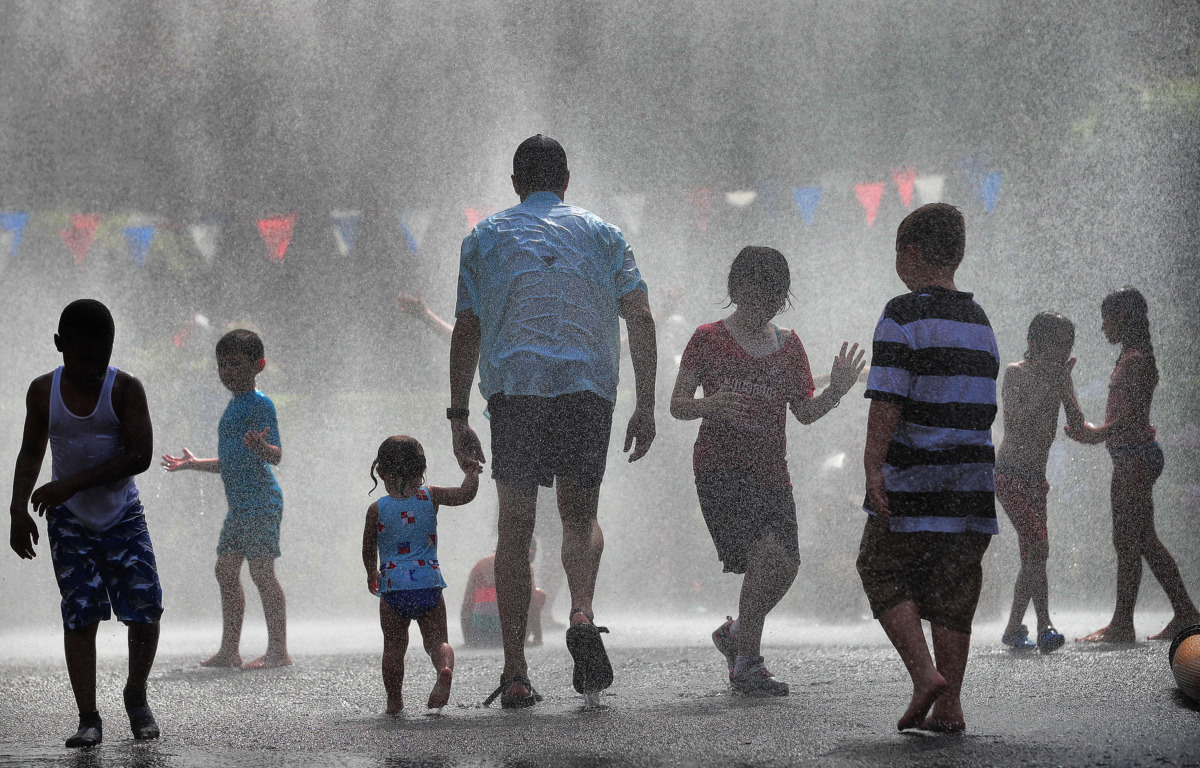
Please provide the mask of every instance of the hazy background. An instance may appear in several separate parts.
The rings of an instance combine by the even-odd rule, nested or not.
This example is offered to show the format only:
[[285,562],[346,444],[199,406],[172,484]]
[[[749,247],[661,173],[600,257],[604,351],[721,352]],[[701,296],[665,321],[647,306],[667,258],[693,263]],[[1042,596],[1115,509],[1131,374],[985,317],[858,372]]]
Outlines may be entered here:
[[[673,422],[665,408],[677,357],[695,325],[720,318],[726,268],[741,245],[780,247],[793,265],[794,308],[777,321],[798,331],[820,375],[843,338],[868,343],[883,302],[904,289],[892,271],[894,229],[906,211],[890,178],[894,167],[947,177],[942,198],[961,207],[968,220],[968,249],[958,286],[974,291],[995,325],[1005,363],[1020,358],[1028,321],[1039,310],[1055,308],[1078,322],[1076,381],[1087,416],[1099,421],[1116,350],[1099,335],[1099,300],[1112,289],[1134,283],[1147,295],[1161,375],[1153,416],[1169,463],[1156,491],[1159,529],[1195,597],[1200,589],[1197,292],[1200,239],[1200,8],[1193,2],[656,2],[563,3],[73,2],[12,1],[0,13],[0,210],[32,213],[17,256],[0,253],[0,484],[9,487],[29,380],[60,363],[51,340],[62,305],[84,295],[108,302],[119,326],[113,362],[143,379],[150,397],[158,452],[216,454],[216,423],[228,398],[216,378],[211,346],[224,328],[248,324],[264,334],[269,368],[258,383],[278,404],[285,458],[278,473],[286,501],[280,572],[293,618],[370,617],[376,601],[366,592],[359,553],[373,451],[387,434],[409,433],[424,441],[433,484],[458,483],[442,409],[447,405],[447,343],[394,309],[397,290],[424,294],[436,312],[450,317],[466,207],[490,212],[517,202],[509,183],[512,151],[524,137],[542,131],[563,141],[573,174],[568,197],[625,228],[660,314],[659,441],[645,460],[629,467],[617,453],[633,398],[627,358],[601,512],[607,538],[598,611],[730,613],[738,581],[722,574],[696,504],[689,458],[697,424]],[[866,402],[854,395],[814,427],[789,426],[789,453],[800,520],[803,569],[783,609],[830,621],[858,620],[867,610],[853,566],[859,536]],[[1052,607],[1112,607],[1114,577],[1107,492],[1109,461],[1103,449],[1061,442],[1050,463]],[[218,478],[191,472],[168,476],[156,467],[139,478],[172,620],[218,626],[219,607],[212,565],[225,502]],[[472,505],[442,513],[440,554],[453,613],[469,568],[494,545],[495,490],[489,479]],[[0,621],[6,627],[56,625],[57,597],[44,538],[36,562],[0,555]],[[1017,561],[1015,536],[1006,519],[987,560],[982,619],[1006,611]],[[283,212],[299,215],[285,262],[269,263],[254,219]],[[104,214],[88,259],[78,268],[59,235],[73,213]],[[350,255],[339,254],[330,223],[331,210],[361,210],[363,227]],[[120,228],[142,220],[158,225],[144,268],[131,260]],[[867,227],[853,185],[887,181],[875,225]],[[214,259],[201,255],[187,227],[204,220],[224,223]],[[805,226],[790,198],[792,187],[824,189],[814,224]],[[987,170],[1004,173],[996,209],[989,215],[974,185]],[[714,195],[708,228],[701,229],[688,193],[704,187]],[[728,205],[722,195],[731,190],[758,191],[745,209]],[[397,223],[396,212],[420,233],[413,253]],[[1142,605],[1166,607],[1148,574]],[[639,217],[627,205],[637,194],[646,201]]]

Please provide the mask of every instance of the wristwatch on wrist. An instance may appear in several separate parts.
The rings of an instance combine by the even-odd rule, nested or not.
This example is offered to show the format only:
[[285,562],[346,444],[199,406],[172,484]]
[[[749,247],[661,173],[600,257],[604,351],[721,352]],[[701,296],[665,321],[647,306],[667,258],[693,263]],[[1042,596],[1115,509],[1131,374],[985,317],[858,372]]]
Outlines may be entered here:
[[464,420],[469,417],[469,409],[465,407],[459,408],[455,408],[451,407],[446,409],[446,418],[449,420],[456,420],[460,419]]

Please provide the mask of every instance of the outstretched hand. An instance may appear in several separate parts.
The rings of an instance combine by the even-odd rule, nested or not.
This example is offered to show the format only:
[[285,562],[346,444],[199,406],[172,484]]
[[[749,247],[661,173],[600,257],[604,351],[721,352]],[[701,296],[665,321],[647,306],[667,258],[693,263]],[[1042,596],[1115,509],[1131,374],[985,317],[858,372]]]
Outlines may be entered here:
[[419,293],[414,296],[402,292],[397,295],[397,307],[402,313],[419,316],[425,312],[427,307],[422,295]]
[[162,455],[162,466],[166,471],[171,472],[194,468],[197,459],[193,453],[185,447],[183,449],[183,456],[178,457],[168,454]]
[[856,342],[851,348],[848,342],[843,342],[838,355],[834,359],[830,375],[830,386],[839,397],[844,396],[857,382],[865,367],[865,348],[861,349]]
[[627,461],[634,462],[646,455],[656,435],[656,430],[653,412],[641,409],[636,407],[628,423],[623,451],[629,453],[633,449]]

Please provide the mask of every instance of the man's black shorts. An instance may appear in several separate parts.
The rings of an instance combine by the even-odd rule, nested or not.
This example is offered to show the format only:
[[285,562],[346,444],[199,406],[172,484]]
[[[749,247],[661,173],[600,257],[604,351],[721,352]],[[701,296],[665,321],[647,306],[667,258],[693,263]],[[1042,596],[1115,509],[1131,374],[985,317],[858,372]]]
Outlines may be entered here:
[[498,481],[518,485],[539,485],[550,488],[555,476],[572,479],[579,486],[587,488],[599,487],[603,480],[612,421],[613,403],[591,392],[576,392],[553,397],[493,395],[488,401],[491,429],[492,477]]

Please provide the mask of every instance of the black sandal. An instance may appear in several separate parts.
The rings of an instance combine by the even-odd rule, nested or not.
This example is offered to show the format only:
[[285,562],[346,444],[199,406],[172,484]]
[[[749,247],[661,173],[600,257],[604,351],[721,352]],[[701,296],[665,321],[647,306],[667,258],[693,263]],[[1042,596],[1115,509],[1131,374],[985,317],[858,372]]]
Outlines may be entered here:
[[610,632],[606,627],[598,627],[592,621],[592,616],[581,610],[572,610],[571,617],[578,612],[588,618],[588,623],[572,625],[566,631],[566,644],[574,662],[573,685],[576,691],[581,694],[595,694],[609,687],[613,680],[613,669],[599,634]]
[[[517,709],[530,707],[544,699],[534,688],[526,675],[517,674],[510,678],[505,678],[502,673],[499,687],[483,702],[483,707],[489,707],[498,696],[503,709]],[[506,690],[514,684],[519,684],[528,689],[529,694],[523,697],[507,695]]]

